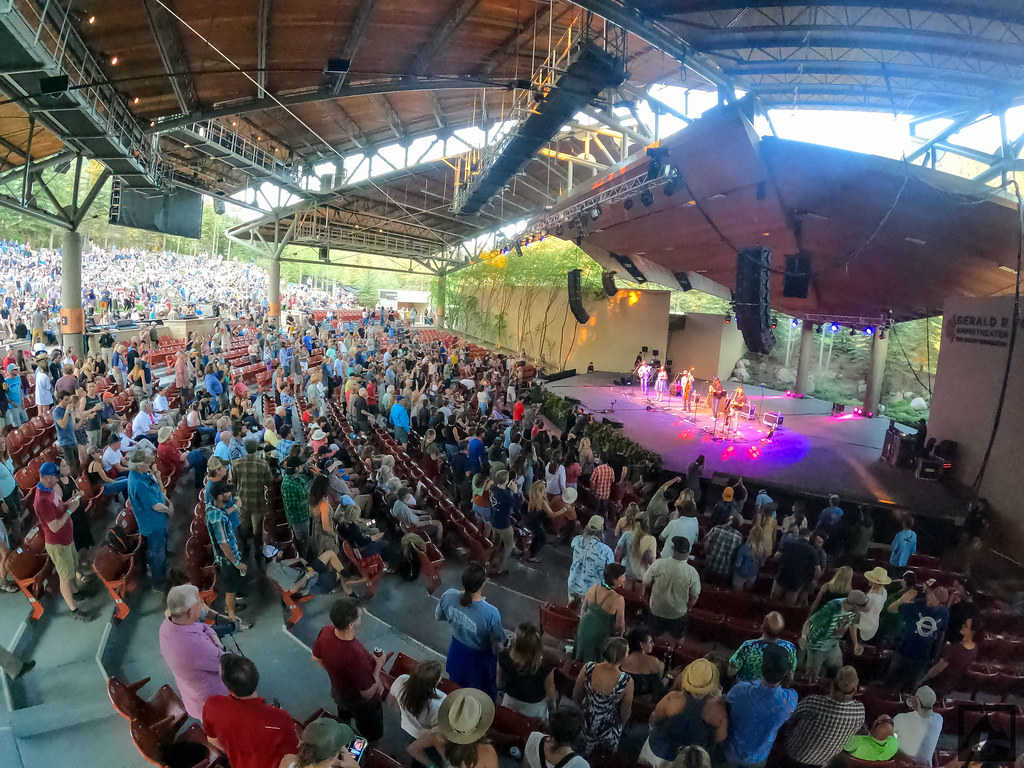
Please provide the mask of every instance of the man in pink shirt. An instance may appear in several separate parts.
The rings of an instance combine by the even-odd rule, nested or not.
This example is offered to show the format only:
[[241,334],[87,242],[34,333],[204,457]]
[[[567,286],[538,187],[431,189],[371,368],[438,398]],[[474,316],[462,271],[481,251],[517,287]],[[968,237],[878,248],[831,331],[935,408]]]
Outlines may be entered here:
[[227,695],[228,691],[220,676],[220,658],[225,652],[213,628],[200,621],[204,607],[199,595],[198,588],[190,584],[173,587],[168,593],[166,617],[159,630],[159,641],[162,657],[172,672],[186,710],[190,716],[201,720],[206,699],[216,695]]

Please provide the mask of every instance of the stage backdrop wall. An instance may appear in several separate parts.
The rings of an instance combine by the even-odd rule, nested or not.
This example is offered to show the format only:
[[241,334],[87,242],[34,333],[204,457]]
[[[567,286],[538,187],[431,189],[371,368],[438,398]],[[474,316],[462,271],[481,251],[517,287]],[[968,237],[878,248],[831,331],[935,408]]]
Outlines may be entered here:
[[502,291],[499,298],[480,296],[474,310],[453,321],[452,329],[526,355],[529,360],[540,361],[550,372],[574,367],[583,374],[591,362],[597,371],[632,372],[634,359],[644,345],[664,353],[667,341],[670,291],[620,290],[615,297],[588,298],[584,303],[591,319],[584,325],[578,324],[569,308],[566,288],[534,288],[523,286]]
[[[948,300],[944,308],[943,333],[931,407],[928,434],[938,440],[951,439],[958,442],[958,457],[955,468],[956,478],[969,487],[973,484],[990,436],[1006,361],[1012,314],[1013,296],[981,299],[959,298]],[[1000,425],[980,492],[989,502],[1017,541],[1024,539],[1024,521],[1021,517],[1020,502],[1024,495],[1024,474],[1021,470],[1020,440],[1024,432],[1024,331],[1019,327],[1017,341]]]
[[681,318],[673,317],[668,341],[669,357],[673,362],[673,371],[678,372],[693,365],[695,378],[708,379],[716,375],[724,381],[729,377],[745,350],[742,335],[737,328],[735,322],[726,325],[722,314],[687,313],[683,323]]

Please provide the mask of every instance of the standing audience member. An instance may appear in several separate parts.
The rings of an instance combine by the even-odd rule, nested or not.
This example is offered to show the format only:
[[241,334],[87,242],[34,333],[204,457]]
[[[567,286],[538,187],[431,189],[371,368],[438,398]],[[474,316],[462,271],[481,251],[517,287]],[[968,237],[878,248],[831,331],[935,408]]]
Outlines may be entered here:
[[581,710],[583,723],[576,742],[576,750],[588,759],[596,752],[615,752],[618,748],[624,726],[630,719],[634,689],[633,679],[620,668],[627,651],[627,643],[623,638],[613,637],[608,640],[603,651],[602,662],[587,662],[580,671],[574,684],[573,699]]
[[545,720],[554,710],[558,696],[554,680],[555,668],[545,663],[542,636],[538,627],[528,622],[518,626],[508,647],[501,652],[498,659],[499,667],[499,688],[503,693],[501,705],[529,717]]
[[330,612],[331,624],[322,628],[314,643],[312,651],[313,660],[325,669],[330,677],[332,693],[341,721],[353,720],[357,731],[371,742],[378,742],[383,737],[383,719],[382,698],[386,692],[380,678],[385,658],[382,653],[371,655],[355,636],[361,620],[359,605],[352,598],[341,598],[334,603]]
[[908,514],[902,518],[901,529],[894,537],[891,544],[890,567],[890,574],[898,573],[906,568],[917,547],[917,535],[913,529],[914,525],[913,517]]
[[701,581],[698,573],[688,562],[690,548],[688,539],[683,536],[674,536],[672,542],[674,555],[670,558],[659,558],[647,571],[644,577],[644,584],[651,586],[650,600],[651,628],[655,635],[666,634],[679,640],[685,633],[689,610],[696,604],[701,592]]
[[736,519],[735,515],[730,515],[725,521],[717,525],[710,530],[705,538],[704,546],[706,553],[704,578],[708,581],[723,585],[731,585],[736,555],[743,542],[742,534],[736,529]]
[[798,653],[795,645],[779,636],[785,628],[784,617],[779,612],[773,611],[766,614],[762,622],[762,633],[760,637],[743,642],[729,660],[729,669],[738,682],[755,682],[763,678],[762,666],[764,653],[768,646],[776,646],[782,648],[788,660],[790,672],[796,672],[798,660]]
[[915,689],[934,662],[949,624],[948,592],[945,587],[932,585],[927,587],[923,596],[908,591],[887,608],[888,614],[899,614],[902,624],[902,633],[898,644],[894,651],[887,680],[888,684],[902,691],[910,691]]
[[259,674],[255,664],[248,657],[227,653],[220,657],[220,674],[229,694],[209,696],[203,708],[202,719],[203,729],[211,745],[225,754],[232,768],[278,768],[286,755],[295,754],[298,750],[298,726],[289,714],[280,708],[269,704],[256,693],[259,681]]
[[781,599],[792,606],[805,597],[814,582],[822,573],[816,549],[810,540],[813,534],[812,530],[806,529],[797,536],[788,538],[784,535],[777,573],[771,589],[771,599]]
[[793,713],[797,705],[797,691],[781,686],[792,673],[792,668],[786,651],[778,645],[770,644],[763,648],[762,663],[762,679],[755,681],[744,681],[736,683],[729,692],[725,699],[729,709],[729,730],[724,752],[729,765],[750,768],[765,765],[778,731]]
[[480,565],[472,564],[464,569],[462,576],[463,590],[449,589],[441,597],[436,607],[435,618],[453,625],[453,634],[448,650],[446,668],[450,679],[458,685],[469,688],[478,688],[489,694],[493,700],[496,696],[497,654],[506,641],[498,609],[486,601],[483,595],[483,588],[487,580],[485,571]]
[[234,488],[223,480],[214,484],[211,490],[212,503],[206,507],[205,520],[213,550],[218,572],[218,584],[225,594],[225,608],[228,619],[236,624],[239,630],[251,630],[251,623],[238,617],[236,610],[236,596],[245,592],[247,567],[242,558],[236,534],[237,529],[232,520],[237,519],[238,511],[234,499]]
[[867,597],[861,590],[852,590],[846,598],[836,598],[826,603],[816,612],[810,616],[804,626],[801,638],[801,646],[804,656],[804,668],[810,682],[816,682],[824,666],[829,676],[841,667],[843,662],[842,650],[838,642],[844,633],[849,635],[854,656],[861,656],[862,650],[856,631],[860,616],[867,607]]
[[168,520],[171,510],[160,484],[153,471],[155,456],[138,447],[133,453],[129,464],[128,487],[128,494],[140,534],[146,539],[146,556],[149,569],[152,588],[157,591],[163,591],[166,566],[166,539]]
[[581,617],[578,626],[575,647],[575,659],[585,662],[600,660],[607,639],[613,635],[622,636],[625,631],[625,599],[617,590],[622,588],[625,582],[625,568],[615,562],[605,566],[602,582],[592,586],[583,599],[580,611]]
[[210,696],[226,695],[228,691],[220,676],[220,657],[225,653],[221,641],[212,627],[201,620],[205,608],[197,587],[191,584],[184,584],[170,588],[167,595],[165,618],[159,629],[159,644],[162,657],[172,673],[186,710],[190,716],[201,720],[205,703]]
[[600,584],[604,574],[604,570],[607,565],[614,563],[614,552],[602,540],[605,524],[604,518],[594,515],[589,520],[582,534],[575,536],[571,542],[572,560],[569,571],[568,588],[570,604],[576,604],[585,596],[593,585]]

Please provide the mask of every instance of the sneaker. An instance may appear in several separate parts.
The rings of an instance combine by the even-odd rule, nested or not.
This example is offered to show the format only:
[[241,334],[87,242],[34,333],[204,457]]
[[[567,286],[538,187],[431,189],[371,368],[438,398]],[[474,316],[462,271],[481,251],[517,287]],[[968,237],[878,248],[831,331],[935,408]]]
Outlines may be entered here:
[[94,620],[95,616],[79,608],[70,612],[73,619],[84,622],[90,622]]
[[253,625],[252,623],[240,617],[236,617],[233,622],[235,625],[237,631],[246,631],[252,629]]

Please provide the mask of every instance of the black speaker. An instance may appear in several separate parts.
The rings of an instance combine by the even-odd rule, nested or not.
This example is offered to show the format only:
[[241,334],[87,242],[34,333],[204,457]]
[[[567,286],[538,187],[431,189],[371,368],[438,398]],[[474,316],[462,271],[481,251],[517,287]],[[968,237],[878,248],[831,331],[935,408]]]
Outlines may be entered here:
[[605,293],[607,296],[612,297],[616,295],[619,289],[617,287],[615,283],[615,271],[611,270],[602,272],[602,282]]
[[675,272],[674,276],[678,283],[682,291],[686,292],[692,289],[692,285],[686,272]]
[[329,247],[320,247],[318,253],[319,260],[322,262],[329,262]]
[[789,298],[807,298],[808,294],[810,275],[810,255],[800,253],[785,256],[785,271],[783,285],[783,296]]
[[581,273],[581,269],[573,269],[568,272],[568,300],[570,308],[575,317],[580,324],[585,324],[589,321],[590,317],[583,304],[582,294]]
[[771,327],[769,277],[771,262],[771,249],[755,247],[741,250],[737,255],[737,280],[734,301],[738,327],[742,333],[748,350],[757,354],[768,354],[775,345],[775,337]]

